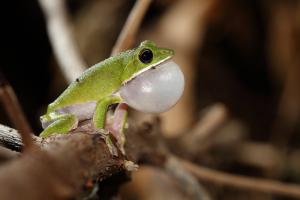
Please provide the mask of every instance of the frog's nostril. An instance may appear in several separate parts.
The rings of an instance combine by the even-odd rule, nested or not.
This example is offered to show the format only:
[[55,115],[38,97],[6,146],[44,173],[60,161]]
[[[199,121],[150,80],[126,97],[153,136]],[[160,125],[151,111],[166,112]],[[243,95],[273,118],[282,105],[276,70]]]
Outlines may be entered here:
[[164,54],[170,55],[174,55],[174,51],[170,49],[163,49],[162,52]]

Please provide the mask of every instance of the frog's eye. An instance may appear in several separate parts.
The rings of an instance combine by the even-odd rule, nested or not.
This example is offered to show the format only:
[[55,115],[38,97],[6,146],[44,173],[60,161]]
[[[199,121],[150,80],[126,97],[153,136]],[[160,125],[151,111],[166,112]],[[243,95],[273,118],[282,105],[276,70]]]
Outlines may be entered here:
[[151,62],[153,58],[153,54],[151,50],[149,49],[144,49],[140,52],[139,57],[140,61],[144,63],[149,63]]

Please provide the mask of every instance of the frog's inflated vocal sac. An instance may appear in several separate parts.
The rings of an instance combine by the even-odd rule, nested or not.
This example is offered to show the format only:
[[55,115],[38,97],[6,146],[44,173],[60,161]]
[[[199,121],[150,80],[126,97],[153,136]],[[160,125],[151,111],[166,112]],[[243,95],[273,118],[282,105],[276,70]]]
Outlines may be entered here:
[[[179,99],[183,92],[184,84],[184,80],[183,75],[180,69],[171,59],[174,54],[173,50],[157,47],[152,41],[144,41],[136,48],[121,53],[115,56],[109,58],[89,68],[78,78],[72,83],[68,87],[56,100],[49,105],[46,114],[40,117],[44,129],[40,135],[42,137],[46,137],[52,134],[64,134],[77,127],[78,122],[88,119],[92,119],[93,126],[97,129],[105,129],[106,115],[109,105],[119,103],[125,103],[134,108],[141,111],[153,113],[157,113],[165,111],[172,107]],[[123,151],[125,139],[123,132],[127,114],[122,114],[122,120],[118,119],[121,125],[117,126],[120,130],[114,130],[118,133],[113,134],[121,151]]]

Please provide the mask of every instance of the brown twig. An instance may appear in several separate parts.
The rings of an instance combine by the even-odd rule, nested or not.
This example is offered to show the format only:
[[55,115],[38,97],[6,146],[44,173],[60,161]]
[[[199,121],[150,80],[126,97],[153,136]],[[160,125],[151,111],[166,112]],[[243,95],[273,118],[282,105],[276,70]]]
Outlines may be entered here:
[[85,68],[86,64],[81,55],[75,41],[74,40],[73,35],[71,29],[71,25],[68,14],[65,7],[65,0],[50,0],[52,1],[44,0],[39,0],[40,6],[42,7],[44,14],[46,18],[48,33],[54,52],[62,72],[64,76],[69,83],[73,81],[82,74]]
[[242,163],[255,168],[263,170],[264,174],[268,176],[268,175],[274,177],[279,174],[283,173],[284,168],[287,167],[287,159],[285,154],[273,145],[267,143],[248,141],[241,141],[231,147],[227,148],[229,150],[227,155],[229,155],[237,162]]
[[2,164],[13,159],[18,157],[21,154],[18,152],[16,152],[4,147],[0,146],[0,164]]
[[184,155],[188,155],[188,157],[191,157],[199,155],[199,153],[203,152],[207,149],[212,145],[213,138],[215,138],[217,132],[221,127],[225,125],[228,120],[228,112],[224,105],[220,103],[217,103],[212,106],[204,113],[191,131],[185,134],[180,135],[180,136],[169,139],[170,145],[170,149],[177,152],[181,151]]
[[272,132],[271,141],[275,145],[281,148],[288,146],[290,140],[298,126],[300,118],[300,94],[299,90],[300,78],[299,80],[300,72],[300,67],[299,69],[300,60],[298,54],[299,46],[300,48],[299,42],[293,38],[297,38],[300,32],[299,19],[299,14],[300,6],[299,2],[284,2],[286,3],[277,2],[268,7],[269,16],[270,20],[268,28],[269,35],[268,48],[270,59],[271,69],[278,79],[283,82],[283,86],[279,100],[276,119],[275,119]]
[[30,148],[34,145],[33,144],[31,136],[32,130],[24,114],[16,95],[13,89],[12,88],[5,79],[1,76],[0,85],[0,100],[9,117],[11,121],[18,130],[22,137],[23,142],[26,147]]
[[[126,146],[126,151],[131,158],[136,162],[140,161],[147,164],[158,166],[164,169],[164,171],[172,177],[174,181],[176,181],[180,188],[175,193],[181,192],[187,194],[186,199],[200,199],[207,200],[211,199],[209,195],[199,182],[197,182],[195,178],[191,173],[181,166],[181,163],[177,161],[177,158],[171,155],[166,147],[164,139],[161,132],[161,123],[160,118],[156,117],[152,118],[150,122],[142,122],[140,125],[138,121],[137,123],[130,124],[132,130],[139,130],[135,132],[133,131],[128,131],[126,132],[128,143]],[[134,185],[132,190],[139,190]],[[137,180],[133,180],[134,183]]]
[[[278,194],[293,197],[300,197],[300,186],[295,184],[289,184],[276,181],[257,178],[246,177],[246,176],[233,175],[204,167],[198,166],[188,161],[177,158],[184,167],[192,174],[201,180],[243,189],[253,190],[262,192]],[[132,125],[131,130],[127,130],[128,141],[126,148],[126,152],[128,152],[129,157],[135,160],[138,160],[145,156],[150,157],[150,159],[156,159],[157,152],[165,152],[164,148],[161,147],[163,142],[161,137],[158,136],[157,124],[149,130],[152,133],[145,134],[144,128],[138,128]],[[88,145],[84,142],[92,140],[89,134],[75,133],[56,137],[52,140],[44,141],[44,149],[50,152],[57,151],[57,158],[68,160],[68,164],[65,163],[65,167],[70,165],[73,161],[69,160],[69,156],[73,157],[73,150],[79,160],[80,159],[84,158],[84,162],[89,161],[91,155],[100,155],[100,154],[87,151],[79,153],[78,149],[85,147],[89,149],[97,147],[100,144],[96,143],[93,147],[88,142]],[[73,147],[64,144],[69,141],[74,145]],[[75,142],[73,144],[74,135],[79,135]],[[91,139],[88,139],[81,138],[83,137],[87,137]],[[15,135],[16,139],[18,136],[16,133]],[[57,161],[53,161],[53,163],[57,163]],[[39,144],[42,141],[38,141]],[[110,159],[108,156],[106,159]],[[107,162],[104,159],[103,162]],[[38,161],[39,164],[42,161]],[[23,166],[19,163],[18,165]],[[0,141],[2,140],[0,136]]]
[[[188,139],[190,143],[192,139],[196,144],[200,141],[206,140],[211,137],[213,137],[213,133],[221,127],[225,123],[228,118],[228,112],[224,105],[220,103],[217,103],[212,106],[209,109],[201,118],[193,129],[189,134],[190,138]],[[186,134],[185,137],[187,136]]]
[[151,2],[151,0],[137,0],[132,10],[131,11],[129,16],[120,34],[114,47],[113,48],[111,55],[115,55],[120,52],[125,50],[132,46],[133,43],[136,37],[137,32],[139,28],[143,18]]
[[174,179],[178,181],[178,183],[180,186],[181,190],[184,190],[188,195],[191,199],[211,200],[211,198],[207,192],[202,186],[202,185],[198,183],[197,178],[183,167],[176,157],[169,155],[164,165],[165,169]]
[[188,161],[180,159],[181,164],[189,171],[201,180],[213,183],[244,189],[257,191],[261,192],[277,194],[292,197],[300,198],[300,185],[285,183],[277,181],[264,179],[260,178],[255,178],[239,175],[235,175],[226,173],[200,166],[194,164]]
[[[35,141],[43,151],[38,150],[30,154],[25,154],[21,157],[1,166],[0,171],[0,184],[4,186],[0,188],[0,193],[1,199],[68,199],[79,193],[82,189],[82,187],[87,180],[101,180],[125,169],[125,162],[123,157],[112,157],[102,137],[99,133],[90,132],[86,130],[83,134],[81,131],[76,131],[71,134],[53,136],[43,140]],[[7,132],[6,136],[15,131],[3,130],[2,128],[2,132]],[[14,192],[17,186],[19,192]],[[14,138],[18,138],[17,134]]]
[[5,147],[11,150],[17,151],[21,151],[22,147],[23,149],[23,144],[20,136],[17,131],[13,129],[6,126],[0,124],[0,146]]

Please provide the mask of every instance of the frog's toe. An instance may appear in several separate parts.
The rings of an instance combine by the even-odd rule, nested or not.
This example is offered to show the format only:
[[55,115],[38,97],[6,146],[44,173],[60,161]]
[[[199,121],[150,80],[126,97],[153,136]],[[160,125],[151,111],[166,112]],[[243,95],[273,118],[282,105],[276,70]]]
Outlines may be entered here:
[[52,134],[52,133],[47,130],[46,128],[45,130],[41,132],[39,136],[43,138],[45,138]]
[[111,155],[116,156],[118,156],[118,150],[114,144],[113,143],[109,135],[104,135],[104,139],[107,146]]
[[78,120],[77,119],[74,115],[64,115],[57,119],[52,121],[45,121],[51,123],[41,132],[40,137],[47,137],[53,134],[64,134],[68,133],[71,129],[73,129],[77,127]]
[[41,117],[40,119],[42,127],[43,127],[43,129],[47,128],[53,121],[45,120],[46,119]]

